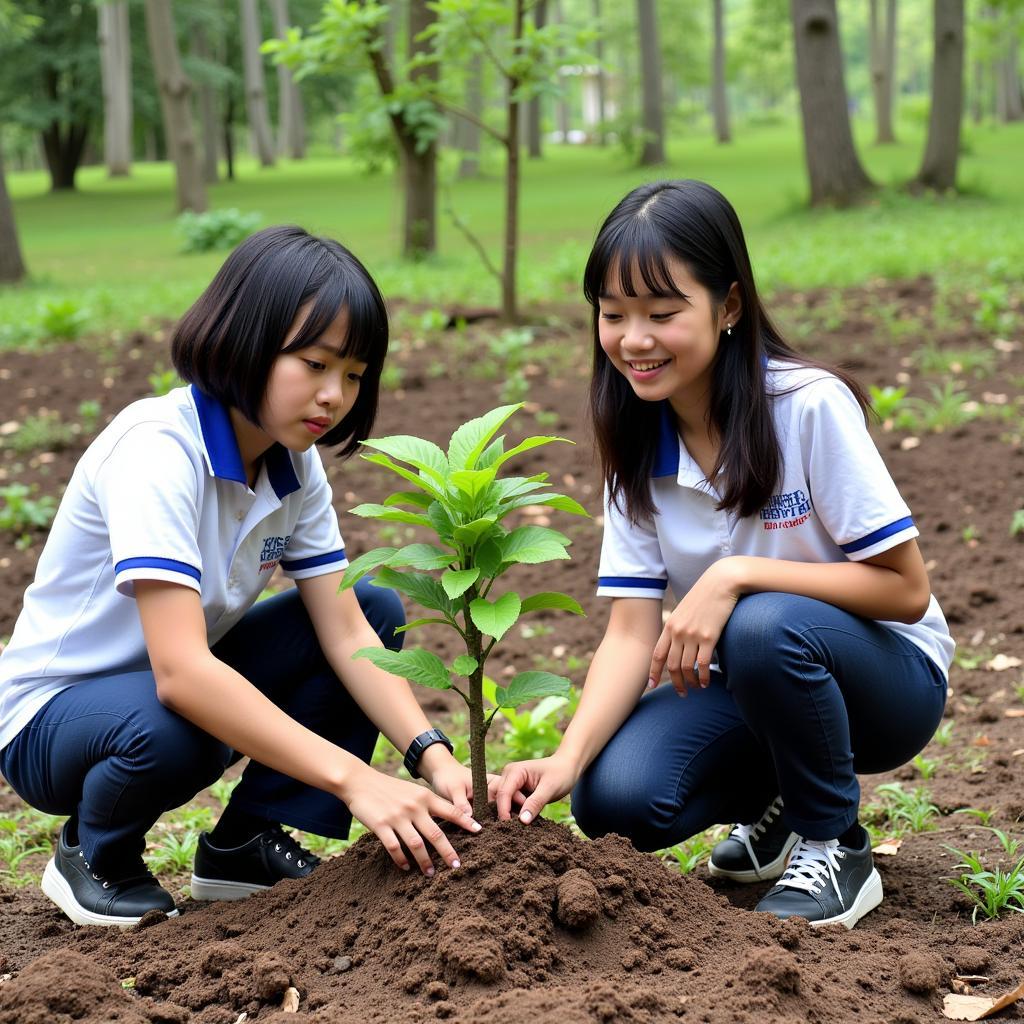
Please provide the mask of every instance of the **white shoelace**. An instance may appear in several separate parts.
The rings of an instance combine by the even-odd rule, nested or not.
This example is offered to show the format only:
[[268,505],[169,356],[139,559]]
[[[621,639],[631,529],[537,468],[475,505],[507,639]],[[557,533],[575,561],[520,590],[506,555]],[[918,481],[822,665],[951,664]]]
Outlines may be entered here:
[[777,797],[766,809],[764,813],[758,821],[752,824],[738,824],[730,831],[730,838],[735,838],[743,843],[750,861],[756,868],[760,868],[760,862],[754,852],[751,839],[757,839],[766,832],[768,827],[781,812],[782,808],[782,797]]
[[846,857],[846,853],[839,849],[839,843],[837,839],[825,841],[813,841],[800,839],[792,849],[785,872],[778,881],[777,885],[806,891],[814,895],[819,895],[827,881],[830,881],[844,910],[846,909],[836,875],[842,870],[842,865],[838,861]]

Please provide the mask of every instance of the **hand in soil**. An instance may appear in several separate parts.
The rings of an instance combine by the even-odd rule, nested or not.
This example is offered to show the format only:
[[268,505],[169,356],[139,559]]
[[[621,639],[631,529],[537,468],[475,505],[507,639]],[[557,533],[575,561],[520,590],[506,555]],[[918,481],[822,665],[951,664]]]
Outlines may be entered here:
[[424,875],[433,876],[434,868],[430,851],[432,846],[450,868],[460,867],[459,856],[433,818],[442,818],[471,832],[479,832],[482,826],[468,814],[425,787],[387,776],[371,768],[365,768],[352,782],[350,792],[342,796],[352,814],[377,836],[397,866],[404,870],[411,869],[406,853],[410,853]]
[[472,815],[472,774],[470,769],[460,763],[440,744],[436,744],[424,753],[424,758],[435,751],[439,751],[438,757],[441,762],[429,770],[423,760],[420,765],[420,771],[429,782],[435,793],[451,802],[456,808],[468,815]]
[[572,789],[580,774],[573,765],[556,754],[546,758],[510,763],[505,766],[495,796],[499,820],[510,820],[512,802],[520,805],[519,818],[525,825],[536,818],[546,805],[565,796]]

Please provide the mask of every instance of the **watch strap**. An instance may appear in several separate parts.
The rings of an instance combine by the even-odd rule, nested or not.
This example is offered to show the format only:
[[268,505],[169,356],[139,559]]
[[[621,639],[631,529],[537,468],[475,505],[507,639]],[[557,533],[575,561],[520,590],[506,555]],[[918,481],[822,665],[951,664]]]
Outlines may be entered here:
[[453,752],[453,744],[445,734],[439,729],[434,728],[418,735],[410,744],[404,758],[404,766],[412,778],[416,779],[421,778],[418,768],[419,763],[425,750],[436,743],[440,743],[446,746],[449,752]]

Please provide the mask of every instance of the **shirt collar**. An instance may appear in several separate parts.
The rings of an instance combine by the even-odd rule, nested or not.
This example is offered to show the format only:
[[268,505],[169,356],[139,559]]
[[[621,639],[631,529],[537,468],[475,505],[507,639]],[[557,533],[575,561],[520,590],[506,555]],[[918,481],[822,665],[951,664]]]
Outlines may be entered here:
[[[193,384],[190,391],[196,410],[210,468],[215,477],[248,485],[241,455],[227,408],[220,402],[204,393]],[[264,460],[269,480],[278,498],[282,499],[300,487],[289,452],[276,442],[265,454]]]
[[654,462],[651,472],[652,477],[676,476],[679,470],[680,454],[680,441],[675,422],[675,418],[669,402],[666,400],[661,403],[661,411],[658,436]]

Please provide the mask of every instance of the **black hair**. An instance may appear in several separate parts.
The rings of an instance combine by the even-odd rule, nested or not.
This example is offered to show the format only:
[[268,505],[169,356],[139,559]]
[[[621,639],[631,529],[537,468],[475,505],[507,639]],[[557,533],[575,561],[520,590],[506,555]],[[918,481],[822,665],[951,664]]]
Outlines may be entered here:
[[[296,226],[273,226],[255,233],[234,249],[204,292],[178,323],[171,341],[172,363],[180,376],[223,404],[236,408],[256,426],[273,362],[283,352],[291,352],[314,345],[343,309],[348,317],[346,337],[338,356],[366,363],[355,405],[335,427],[316,441],[322,445],[342,445],[338,455],[349,456],[370,433],[377,411],[380,378],[388,345],[388,318],[383,298],[366,268],[347,248],[330,239],[316,237]],[[286,347],[281,347],[302,306],[311,305],[299,332]]]
[[615,207],[600,228],[584,272],[583,291],[593,310],[593,368],[590,391],[593,428],[605,480],[613,501],[634,521],[656,513],[650,487],[662,414],[661,403],[642,401],[603,351],[599,339],[599,304],[611,273],[618,273],[618,285],[627,296],[637,296],[637,274],[648,292],[658,296],[682,296],[672,278],[670,260],[679,260],[709,293],[715,311],[724,302],[735,282],[742,311],[730,334],[721,336],[712,368],[709,424],[719,438],[718,454],[709,478],[722,497],[718,508],[732,510],[743,518],[764,507],[779,482],[782,458],[772,414],[772,398],[766,378],[766,362],[771,359],[822,369],[836,375],[850,388],[865,412],[868,404],[862,389],[847,373],[797,354],[784,340],[766,312],[758,296],[743,233],[735,211],[723,195],[707,183],[691,180],[649,182],[631,191]]

